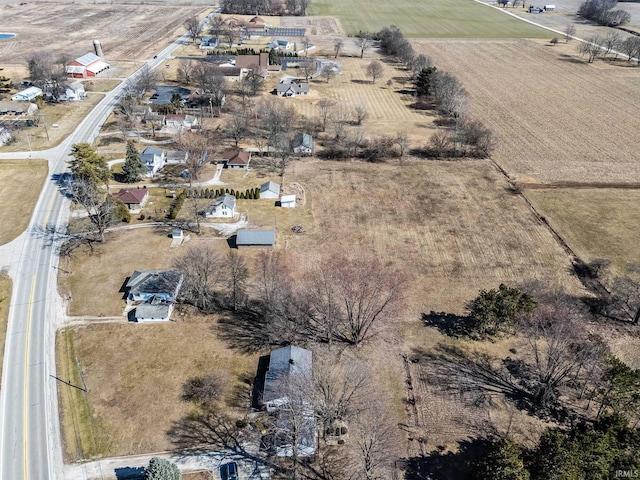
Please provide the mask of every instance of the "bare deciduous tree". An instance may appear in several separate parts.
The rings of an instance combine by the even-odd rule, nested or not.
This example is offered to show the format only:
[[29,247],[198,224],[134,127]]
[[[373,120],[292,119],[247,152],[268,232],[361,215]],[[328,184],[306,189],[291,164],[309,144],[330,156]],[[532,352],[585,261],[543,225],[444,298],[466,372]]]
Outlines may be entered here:
[[230,121],[227,124],[227,132],[229,137],[233,139],[236,147],[238,147],[239,142],[246,137],[249,131],[249,119],[244,110],[236,110],[232,112]]
[[410,145],[410,141],[408,135],[403,132],[396,134],[393,140],[394,144],[398,146],[399,151],[399,155],[402,160],[406,151]]
[[174,260],[174,268],[184,275],[183,284],[180,291],[180,296],[184,302],[191,304],[204,311],[210,311],[216,306],[216,288],[221,281],[220,271],[224,268],[224,261],[217,250],[205,245],[191,247]]
[[90,220],[96,230],[98,237],[98,241],[105,242],[105,230],[117,219],[116,212],[118,206],[114,199],[97,186],[95,182],[92,182],[86,179],[76,177],[71,184],[70,193],[74,202],[83,207],[87,212]]
[[588,63],[592,63],[595,59],[603,53],[601,46],[604,42],[603,36],[595,35],[588,38],[583,42],[582,41],[579,47],[579,51],[580,55],[586,56]]
[[324,132],[326,131],[327,124],[331,117],[333,108],[335,107],[336,103],[335,101],[328,99],[322,99],[315,105],[318,111],[318,115],[320,119],[320,123],[321,131]]
[[183,400],[190,401],[208,407],[213,406],[223,401],[228,389],[230,382],[229,376],[225,371],[219,370],[200,377],[195,377],[189,380],[183,387]]
[[351,433],[358,450],[357,459],[357,469],[364,480],[382,480],[391,478],[391,472],[392,462],[395,457],[394,451],[397,455],[398,436],[394,425],[385,413],[385,409],[373,407],[358,415],[352,424]]
[[283,144],[283,138],[289,134],[296,119],[296,113],[292,106],[284,104],[280,99],[269,97],[261,102],[258,108],[258,115],[261,120],[261,124],[263,132],[269,146],[276,149]]
[[188,59],[181,59],[177,71],[177,81],[186,85],[191,85],[193,81],[193,61]]
[[371,78],[371,83],[375,83],[376,80],[382,76],[384,70],[382,65],[379,61],[374,60],[367,65],[366,70],[367,76]]
[[354,107],[353,113],[356,125],[360,126],[368,117],[369,113],[368,114],[368,109],[366,105],[362,103],[357,103]]
[[186,132],[180,136],[178,143],[178,149],[186,154],[186,158],[185,165],[189,173],[189,178],[190,182],[194,182],[198,180],[198,175],[203,165],[203,160],[205,155],[209,150],[209,141],[204,130],[199,132]]
[[322,73],[321,71],[321,76],[325,79],[326,83],[329,83],[331,79],[333,79],[337,74],[336,70],[332,68],[323,68]]
[[231,305],[233,310],[237,310],[239,306],[245,303],[247,295],[246,291],[249,272],[245,261],[236,251],[231,250],[228,255],[226,260],[227,282],[227,287]]
[[344,45],[344,42],[342,38],[336,38],[334,41],[333,45],[334,53],[334,58],[338,58],[339,55]]
[[568,43],[576,33],[576,29],[574,25],[570,24],[565,27],[564,32],[565,39],[565,43]]
[[224,20],[219,14],[213,17],[210,23],[210,33],[215,39],[216,47],[219,44],[220,38],[223,34],[224,30]]
[[371,36],[367,34],[361,34],[360,36],[356,37],[355,42],[356,45],[360,51],[360,58],[363,58],[364,54],[371,48],[373,42]]
[[[602,46],[603,46],[605,51],[605,55],[607,55],[613,51],[618,49],[622,40],[621,35],[617,32],[610,32],[604,37]],[[616,59],[618,54],[616,52]]]
[[198,19],[195,15],[191,15],[186,18],[183,23],[184,26],[187,31],[188,35],[191,37],[193,42],[196,43],[196,41],[199,37],[202,31],[202,25]]
[[452,136],[450,132],[446,130],[437,130],[431,137],[429,144],[434,153],[437,159],[441,157],[450,150],[452,143]]

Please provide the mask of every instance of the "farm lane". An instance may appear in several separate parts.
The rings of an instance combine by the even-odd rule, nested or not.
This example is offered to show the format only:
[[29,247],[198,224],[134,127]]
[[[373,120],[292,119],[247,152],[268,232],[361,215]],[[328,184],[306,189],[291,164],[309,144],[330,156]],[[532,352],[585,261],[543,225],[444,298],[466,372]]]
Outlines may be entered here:
[[[50,180],[45,183],[27,230],[11,248],[3,249],[2,261],[7,263],[14,282],[10,306],[0,399],[0,478],[16,480],[64,478],[56,383],[53,379],[56,373],[54,340],[56,323],[60,318],[61,300],[57,291],[58,251],[63,235],[56,235],[65,231],[70,211],[69,199],[60,194],[57,183],[53,179],[56,173],[66,172],[69,148],[75,143],[93,141],[126,87],[126,81],[107,94],[104,98],[58,147],[30,154],[45,157],[49,163]],[[157,57],[146,63],[150,69],[158,67],[181,45],[189,40],[185,34],[158,53]],[[28,158],[29,152],[13,152],[0,158]],[[128,77],[134,79],[139,70]]]

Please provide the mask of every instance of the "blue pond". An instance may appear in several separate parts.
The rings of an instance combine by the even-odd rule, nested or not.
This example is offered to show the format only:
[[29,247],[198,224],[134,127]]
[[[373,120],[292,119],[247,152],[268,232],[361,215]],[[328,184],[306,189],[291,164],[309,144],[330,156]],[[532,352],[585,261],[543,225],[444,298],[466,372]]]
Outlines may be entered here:
[[13,38],[17,35],[14,33],[0,33],[0,40],[8,39]]

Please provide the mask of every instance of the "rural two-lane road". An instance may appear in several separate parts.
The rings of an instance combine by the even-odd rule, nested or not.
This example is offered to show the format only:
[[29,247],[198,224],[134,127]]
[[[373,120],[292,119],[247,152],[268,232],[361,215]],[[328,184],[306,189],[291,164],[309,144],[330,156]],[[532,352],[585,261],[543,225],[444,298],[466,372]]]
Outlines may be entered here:
[[[92,142],[119,99],[125,87],[125,81],[106,96],[59,146],[48,150],[33,153],[34,157],[48,159],[50,179],[44,185],[27,231],[12,248],[10,272],[13,278],[13,291],[11,299],[3,364],[2,388],[0,394],[0,479],[5,480],[42,480],[63,478],[63,465],[55,374],[55,334],[60,299],[57,290],[57,276],[59,239],[65,232],[69,214],[69,200],[60,193],[54,177],[68,169],[66,163],[72,145],[81,142]],[[172,43],[146,64],[151,69],[161,66],[178,46],[188,41],[186,34]],[[0,153],[0,159],[27,158],[30,153]]]

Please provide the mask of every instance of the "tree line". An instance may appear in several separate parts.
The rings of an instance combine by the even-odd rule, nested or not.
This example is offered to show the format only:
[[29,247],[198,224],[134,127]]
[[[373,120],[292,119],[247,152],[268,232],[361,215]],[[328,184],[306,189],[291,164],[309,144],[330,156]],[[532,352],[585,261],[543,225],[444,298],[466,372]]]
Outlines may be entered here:
[[579,6],[577,14],[582,17],[595,22],[600,25],[612,27],[624,25],[631,20],[631,16],[629,12],[617,8],[618,0],[587,0]]
[[276,16],[281,15],[302,16],[306,15],[307,9],[309,5],[309,0],[285,0],[284,2],[280,0],[223,0],[221,3],[222,13],[227,14],[256,15],[269,15]]

